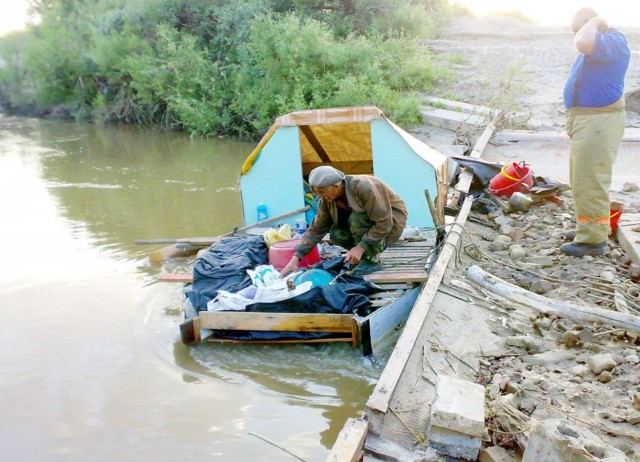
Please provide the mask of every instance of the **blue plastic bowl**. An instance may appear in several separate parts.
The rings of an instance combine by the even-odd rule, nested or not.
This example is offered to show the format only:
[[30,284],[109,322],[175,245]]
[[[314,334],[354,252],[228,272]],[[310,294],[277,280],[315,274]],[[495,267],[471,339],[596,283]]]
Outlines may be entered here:
[[294,278],[294,284],[297,285],[311,280],[313,287],[320,287],[329,284],[334,278],[332,274],[324,270],[318,269],[310,269],[312,270],[305,271],[301,273]]

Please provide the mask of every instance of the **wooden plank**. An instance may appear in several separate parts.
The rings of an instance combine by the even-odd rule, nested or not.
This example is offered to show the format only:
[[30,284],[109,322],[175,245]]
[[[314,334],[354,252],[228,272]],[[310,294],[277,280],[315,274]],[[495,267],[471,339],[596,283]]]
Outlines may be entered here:
[[368,274],[363,277],[373,283],[383,283],[406,282],[415,282],[419,283],[424,282],[428,279],[427,273],[423,271],[424,272],[413,272],[393,273],[379,272]]
[[[374,431],[380,431],[378,423],[380,415],[387,412],[395,389],[427,316],[430,308],[454,251],[456,251],[460,235],[456,232],[449,232],[441,252],[410,314],[409,318],[381,376],[367,402],[367,411],[370,423],[375,421],[376,425],[371,425]],[[453,228],[463,226],[469,214],[473,200],[468,196],[464,201]]]
[[[401,282],[412,283],[414,282],[419,283],[427,281],[428,276],[424,270],[420,271],[411,271],[407,272],[405,268],[400,270],[400,272],[383,271],[369,274],[363,277],[373,283],[403,283]],[[183,283],[193,283],[193,275],[188,273],[178,273],[176,274],[161,274],[158,278],[158,282]]]
[[307,344],[316,343],[336,343],[340,342],[345,343],[351,343],[358,347],[358,343],[354,344],[354,339],[351,335],[343,337],[338,335],[345,335],[343,334],[333,334],[337,335],[330,338],[314,339],[268,339],[260,340],[250,339],[246,340],[236,339],[230,339],[218,338],[211,336],[205,339],[205,343],[218,343],[241,344],[296,344],[303,343]]
[[329,462],[357,462],[362,460],[364,453],[364,443],[368,428],[368,422],[363,418],[356,419],[349,418],[338,436],[326,461]]
[[176,274],[161,274],[158,278],[158,282],[182,283],[193,283],[193,273],[178,273]]
[[[512,130],[513,131],[503,130],[494,135],[494,141],[499,142],[515,142],[522,141],[545,142],[551,142],[568,141],[569,139],[566,132],[536,132]],[[640,142],[640,129],[627,127],[624,131],[622,142]]]
[[490,107],[474,105],[469,103],[448,100],[436,97],[428,96],[425,98],[425,102],[430,105],[436,107],[457,112],[461,112],[496,117],[500,114],[499,110],[488,108]]
[[315,135],[308,125],[300,125],[299,128],[321,160],[326,163],[331,163],[331,159],[328,154]]
[[[330,165],[346,174],[373,174],[373,160],[364,160],[362,161],[347,161],[339,162],[341,161],[331,162]],[[327,163],[317,162],[305,162],[303,165],[303,175],[307,175],[315,168],[323,165],[327,165]]]
[[306,313],[273,313],[251,312],[207,312],[203,311],[199,313],[201,328],[224,330],[284,331],[293,332],[319,332],[352,333],[355,320],[351,314],[328,314]]
[[[452,196],[451,203],[455,206],[458,202],[461,195],[468,193],[473,177],[471,170],[465,169],[459,176],[459,180],[455,187],[456,192]],[[477,141],[469,157],[476,158],[480,158],[481,155],[493,133],[495,128],[492,124],[488,124],[483,133]]]

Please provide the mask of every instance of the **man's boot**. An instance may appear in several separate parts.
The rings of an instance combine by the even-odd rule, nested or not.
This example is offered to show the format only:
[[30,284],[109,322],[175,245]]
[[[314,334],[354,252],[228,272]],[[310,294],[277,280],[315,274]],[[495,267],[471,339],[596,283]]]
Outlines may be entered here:
[[598,244],[593,244],[575,243],[571,242],[560,245],[560,251],[568,256],[581,257],[589,255],[595,256],[599,256],[604,255],[606,246],[606,241]]

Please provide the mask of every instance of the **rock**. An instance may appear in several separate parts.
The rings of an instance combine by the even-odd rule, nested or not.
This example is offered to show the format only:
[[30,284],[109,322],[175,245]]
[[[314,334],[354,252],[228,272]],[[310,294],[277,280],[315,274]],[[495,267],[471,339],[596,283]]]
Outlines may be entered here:
[[512,241],[510,237],[508,236],[502,235],[498,235],[494,238],[493,242],[500,245],[505,249],[510,245],[511,245]]
[[589,369],[584,365],[579,365],[572,367],[569,372],[575,376],[583,378],[587,373]]
[[509,224],[502,224],[499,229],[499,233],[503,235],[508,235],[513,231],[513,227]]
[[625,362],[632,364],[637,364],[640,362],[640,358],[638,355],[634,354],[632,355],[626,356],[624,359]]
[[543,294],[549,292],[555,288],[553,284],[549,281],[544,279],[540,279],[532,283],[530,287],[531,291],[538,294]]
[[634,192],[639,190],[640,189],[638,185],[632,182],[626,182],[624,183],[623,184],[622,191],[625,192]]
[[522,240],[525,236],[525,234],[521,227],[515,227],[508,233],[506,233],[514,242]]
[[612,271],[606,270],[608,271],[602,271],[600,275],[601,278],[608,282],[614,282],[615,280],[615,275]]
[[561,362],[573,360],[575,357],[575,353],[570,350],[552,350],[542,353],[533,355],[528,357],[524,357],[523,361],[532,365],[550,367],[555,364]]
[[511,223],[512,221],[512,219],[503,215],[499,216],[497,216],[494,220],[495,223],[499,225],[507,225]]
[[590,370],[596,375],[600,375],[604,371],[610,371],[616,366],[616,362],[612,354],[608,353],[593,355],[589,358],[588,365]]
[[478,384],[444,375],[439,375],[437,380],[435,394],[431,408],[430,425],[447,429],[475,437],[481,436],[484,429],[484,388]]
[[429,446],[449,456],[471,460],[476,460],[481,446],[481,441],[484,434],[484,407],[485,391],[483,386],[467,381],[439,374],[436,384],[435,396],[432,403],[428,429],[429,439]]
[[491,447],[482,449],[479,455],[478,462],[516,462],[520,459],[512,455],[505,449],[496,445]]
[[562,338],[564,345],[568,348],[578,347],[582,345],[580,338],[578,333],[574,331],[568,331],[563,333]]
[[538,338],[523,335],[519,336],[510,336],[505,340],[507,345],[515,346],[526,349],[528,352],[537,353],[544,352],[550,350],[553,346],[553,345],[543,340]]
[[634,392],[632,396],[633,403],[633,407],[640,410],[640,392]]
[[530,437],[523,457],[522,462],[558,462],[562,461],[581,462],[593,462],[595,454],[598,460],[605,460],[609,462],[629,462],[624,453],[603,442],[597,435],[586,429],[571,424],[568,420],[558,419],[548,419],[535,425]]
[[524,258],[526,255],[526,251],[519,245],[510,245],[509,250],[510,258],[515,260]]
[[598,381],[602,383],[607,383],[611,381],[613,377],[610,371],[603,371],[598,377]]
[[553,258],[548,256],[530,256],[524,258],[524,262],[528,263],[532,263],[537,265],[542,268],[545,268],[553,266],[555,262]]

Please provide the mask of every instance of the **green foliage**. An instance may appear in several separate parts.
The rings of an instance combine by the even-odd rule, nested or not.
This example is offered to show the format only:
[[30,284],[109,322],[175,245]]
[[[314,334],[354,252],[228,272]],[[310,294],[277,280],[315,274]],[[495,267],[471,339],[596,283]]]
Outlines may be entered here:
[[442,74],[436,74],[427,50],[417,45],[417,39],[434,37],[446,0],[278,0],[104,0],[31,0],[32,11],[40,16],[42,22],[25,33],[0,39],[0,56],[6,65],[0,68],[0,98],[6,108],[37,113],[57,112],[87,119],[166,126],[202,135],[260,136],[278,115],[307,108],[376,104],[398,123],[414,123],[419,116],[416,92],[427,91]]

